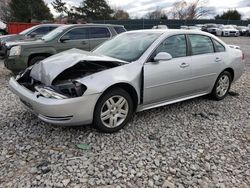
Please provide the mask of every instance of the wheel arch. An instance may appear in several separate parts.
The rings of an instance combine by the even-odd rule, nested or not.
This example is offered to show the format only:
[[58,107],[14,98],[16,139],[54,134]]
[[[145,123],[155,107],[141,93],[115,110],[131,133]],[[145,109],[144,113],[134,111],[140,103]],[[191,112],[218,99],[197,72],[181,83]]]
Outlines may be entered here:
[[136,111],[138,104],[139,100],[138,96],[139,97],[137,92],[136,90],[131,84],[123,82],[121,82],[110,86],[107,88],[105,90],[99,98],[96,104],[97,104],[99,100],[103,95],[111,90],[116,88],[120,88],[125,90],[130,95],[133,102],[133,111]]
[[230,73],[232,77],[232,82],[234,79],[234,75],[235,77],[234,70],[233,69],[229,67],[229,68],[224,69],[221,73],[224,73],[222,72],[226,71]]
[[28,61],[28,65],[30,65],[30,61],[34,58],[39,56],[43,56],[47,58],[48,57],[54,54],[50,53],[35,53],[30,55],[29,54]]

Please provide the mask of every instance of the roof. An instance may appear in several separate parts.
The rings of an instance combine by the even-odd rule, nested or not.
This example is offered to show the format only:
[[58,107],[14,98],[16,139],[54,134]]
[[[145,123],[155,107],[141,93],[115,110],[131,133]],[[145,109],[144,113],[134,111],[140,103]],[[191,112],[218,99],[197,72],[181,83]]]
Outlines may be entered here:
[[193,30],[177,29],[148,29],[144,30],[139,30],[129,31],[129,33],[141,33],[139,32],[148,33],[154,33],[169,34],[208,34],[208,33],[198,30]]
[[119,25],[107,24],[100,24],[92,23],[88,23],[86,24],[71,24],[61,25],[64,26],[66,28],[70,27],[74,27],[89,26],[116,26],[125,27],[123,25]]

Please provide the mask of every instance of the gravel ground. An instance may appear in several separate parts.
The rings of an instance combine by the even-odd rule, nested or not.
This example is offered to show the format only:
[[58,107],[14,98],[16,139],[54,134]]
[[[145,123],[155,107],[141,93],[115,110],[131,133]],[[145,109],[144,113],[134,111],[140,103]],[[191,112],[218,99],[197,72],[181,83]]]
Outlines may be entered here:
[[[240,38],[223,38],[227,43],[239,45],[245,51],[247,64],[245,73],[238,82],[233,85],[231,91],[237,92],[230,95],[222,101],[216,102],[204,97],[175,104],[164,107],[137,113],[126,128],[115,134],[101,134],[89,126],[81,127],[58,127],[44,123],[22,106],[16,96],[10,92],[7,85],[10,74],[1,63],[0,70],[0,187],[72,187],[76,188],[85,187],[134,187],[171,187],[200,187],[204,188],[215,187],[222,188],[234,187],[245,188],[250,187],[250,84],[250,37]],[[87,144],[85,149],[77,149],[76,144]]]

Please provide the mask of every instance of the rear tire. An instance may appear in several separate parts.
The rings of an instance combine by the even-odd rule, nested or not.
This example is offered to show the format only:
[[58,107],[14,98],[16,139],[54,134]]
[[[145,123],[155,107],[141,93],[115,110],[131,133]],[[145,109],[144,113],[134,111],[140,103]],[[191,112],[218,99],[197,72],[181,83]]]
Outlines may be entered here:
[[222,72],[219,76],[216,81],[213,89],[211,95],[213,99],[219,101],[217,100],[221,100],[225,98],[229,91],[231,86],[232,80],[232,75],[227,71],[223,71],[225,72]]
[[126,91],[120,88],[116,88],[104,93],[98,101],[96,105],[94,114],[94,118],[93,122],[96,129],[97,128],[100,132],[109,133],[113,133],[118,131],[124,127],[130,119],[133,113],[133,105],[134,105],[131,97]]
[[44,56],[35,56],[37,57],[33,57],[29,62],[29,66],[31,66],[47,58]]

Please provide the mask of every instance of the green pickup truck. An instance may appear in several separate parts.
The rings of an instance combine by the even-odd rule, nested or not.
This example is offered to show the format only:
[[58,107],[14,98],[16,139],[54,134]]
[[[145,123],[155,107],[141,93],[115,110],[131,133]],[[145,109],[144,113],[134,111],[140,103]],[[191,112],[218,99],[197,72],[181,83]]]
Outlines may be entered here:
[[118,34],[126,31],[124,27],[120,25],[98,24],[77,24],[73,25],[67,25],[61,26],[57,28],[40,39],[35,41],[28,41],[12,42],[6,43],[4,47],[6,48],[7,53],[4,61],[5,67],[12,71],[12,72],[17,73],[22,70],[50,56],[55,54],[72,48],[76,48],[84,50],[89,51],[93,49],[105,41],[117,35]]

